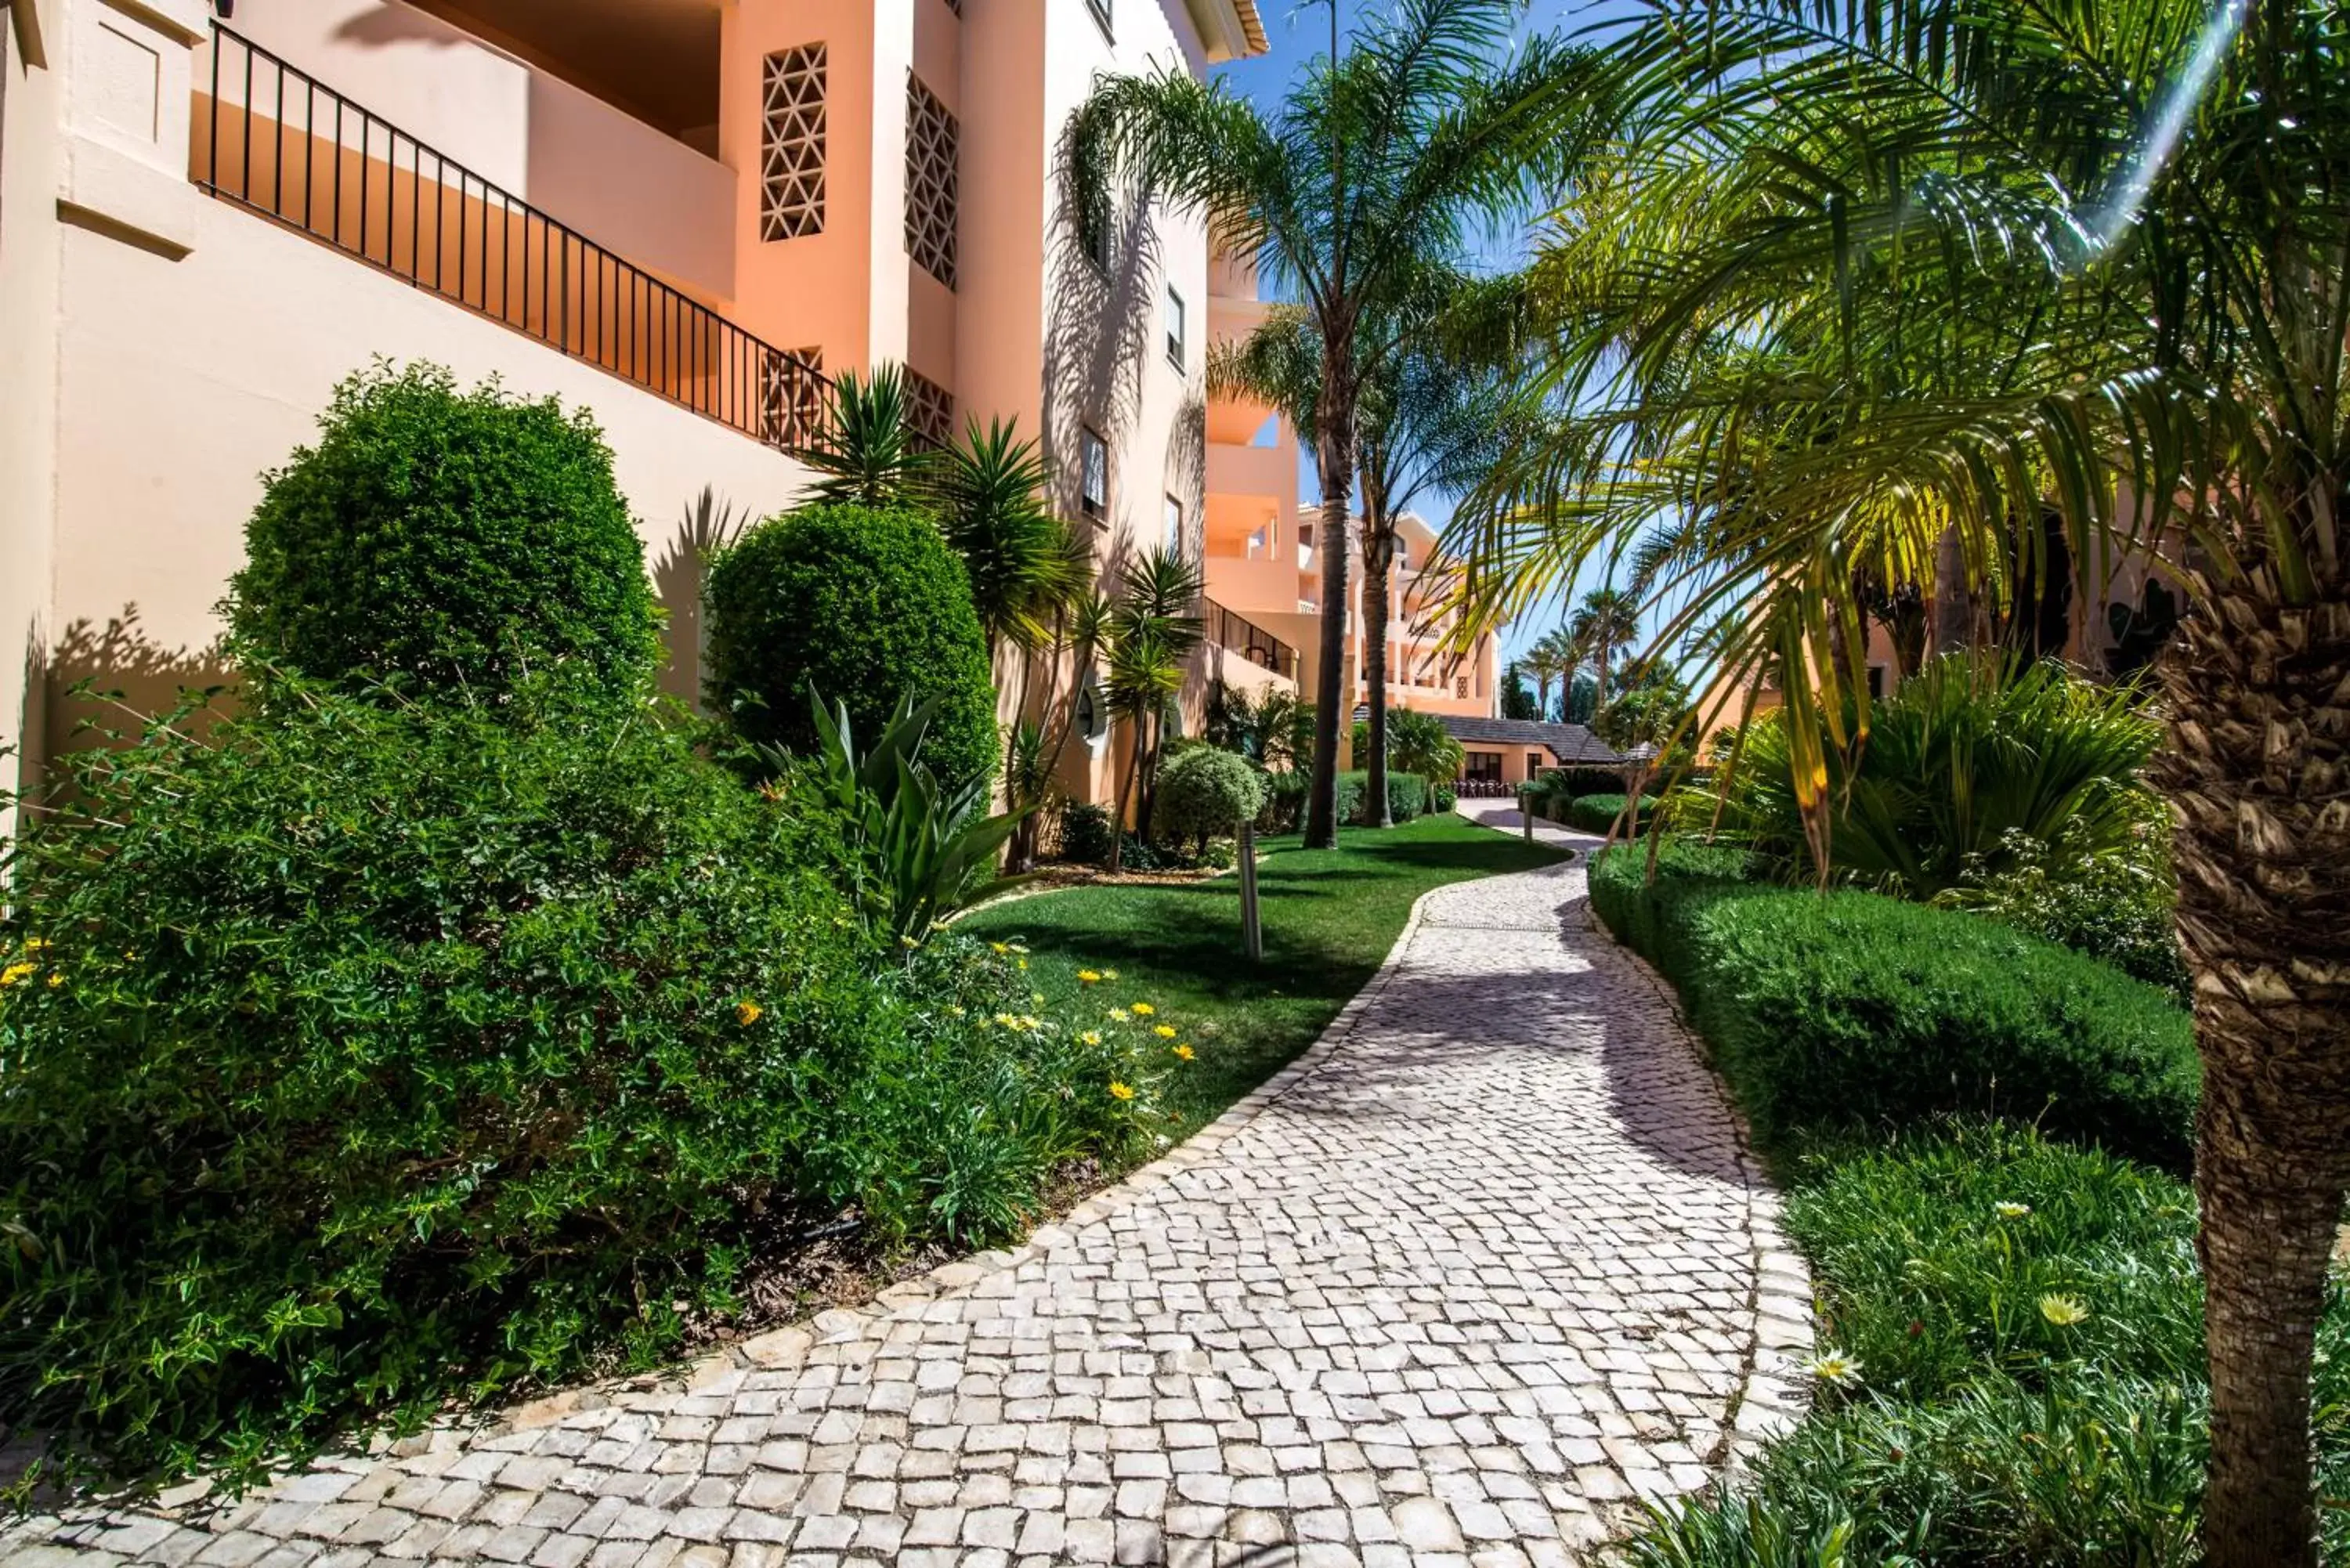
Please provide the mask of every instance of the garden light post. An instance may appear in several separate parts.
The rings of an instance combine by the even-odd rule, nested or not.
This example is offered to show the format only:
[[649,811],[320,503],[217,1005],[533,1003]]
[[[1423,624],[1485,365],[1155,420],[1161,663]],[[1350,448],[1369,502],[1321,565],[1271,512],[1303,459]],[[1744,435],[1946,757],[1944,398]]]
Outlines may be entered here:
[[1239,825],[1238,857],[1244,949],[1247,957],[1253,961],[1263,958],[1262,929],[1253,822],[1245,819]]

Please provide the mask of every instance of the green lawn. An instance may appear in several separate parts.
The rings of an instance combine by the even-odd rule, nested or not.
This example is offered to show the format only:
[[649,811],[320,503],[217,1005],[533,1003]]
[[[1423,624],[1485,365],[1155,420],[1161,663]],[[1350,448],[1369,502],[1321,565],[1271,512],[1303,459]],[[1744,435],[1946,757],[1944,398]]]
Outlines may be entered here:
[[[1305,852],[1294,836],[1265,841],[1260,873],[1265,957],[1253,965],[1243,956],[1237,876],[1180,886],[1101,886],[1039,895],[974,911],[957,928],[989,940],[1024,941],[1045,1013],[1148,1001],[1197,1055],[1170,1076],[1164,1100],[1190,1129],[1207,1122],[1304,1049],[1379,968],[1419,896],[1446,883],[1556,863],[1562,853],[1469,823],[1447,811],[1389,830],[1346,829],[1336,850]],[[1082,971],[1115,971],[1118,979],[1087,986],[1077,978]]]

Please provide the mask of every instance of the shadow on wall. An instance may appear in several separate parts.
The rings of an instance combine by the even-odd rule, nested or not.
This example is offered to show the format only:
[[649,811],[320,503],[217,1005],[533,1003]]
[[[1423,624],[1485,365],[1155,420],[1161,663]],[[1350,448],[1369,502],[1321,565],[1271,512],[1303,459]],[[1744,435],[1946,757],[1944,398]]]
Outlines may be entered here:
[[[1087,252],[1085,226],[1074,202],[1070,140],[1065,132],[1056,155],[1055,196],[1049,221],[1048,260],[1056,283],[1044,337],[1043,444],[1052,473],[1051,504],[1059,515],[1083,517],[1080,430],[1090,427],[1115,454],[1138,425],[1155,315],[1155,282],[1161,275],[1159,245],[1147,218],[1151,194],[1129,189],[1114,197],[1100,250],[1107,254],[1107,266]],[[1113,472],[1109,475],[1110,511],[1128,510],[1148,485],[1142,475]],[[1157,494],[1140,495],[1154,520],[1159,504]],[[1116,580],[1107,563],[1103,580]]]
[[[170,713],[185,692],[231,686],[236,679],[218,641],[201,649],[166,648],[144,632],[135,603],[101,626],[85,618],[68,624],[53,648],[44,651],[36,643],[28,653],[28,702],[38,695],[44,760],[135,735],[146,720]],[[39,759],[26,758],[28,775]]]
[[676,530],[650,566],[656,597],[666,615],[663,638],[669,659],[658,680],[660,691],[700,711],[703,649],[705,644],[702,588],[711,557],[738,539],[752,519],[718,502],[708,485],[682,514]]

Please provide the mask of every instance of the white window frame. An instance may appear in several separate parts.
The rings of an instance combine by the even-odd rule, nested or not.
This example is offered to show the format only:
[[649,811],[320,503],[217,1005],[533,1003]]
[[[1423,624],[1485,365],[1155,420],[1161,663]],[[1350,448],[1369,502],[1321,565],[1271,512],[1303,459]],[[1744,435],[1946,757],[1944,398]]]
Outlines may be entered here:
[[1164,497],[1162,544],[1170,553],[1180,556],[1183,551],[1184,510],[1181,499],[1170,492]]
[[1110,509],[1111,480],[1107,443],[1091,426],[1081,426],[1079,446],[1079,500],[1081,512],[1098,526],[1107,527]]
[[1188,319],[1187,308],[1182,296],[1170,283],[1166,289],[1167,331],[1166,348],[1170,362],[1180,372],[1187,372]]

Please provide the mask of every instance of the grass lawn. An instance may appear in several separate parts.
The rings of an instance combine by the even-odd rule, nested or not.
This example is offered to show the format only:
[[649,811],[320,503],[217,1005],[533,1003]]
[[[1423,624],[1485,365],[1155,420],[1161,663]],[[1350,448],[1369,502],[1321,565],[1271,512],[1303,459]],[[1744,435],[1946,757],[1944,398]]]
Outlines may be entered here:
[[[957,928],[991,940],[1021,940],[1030,948],[1031,976],[1048,1016],[1072,1016],[1076,1010],[1147,1001],[1197,1056],[1170,1075],[1163,1098],[1188,1128],[1203,1125],[1304,1049],[1379,968],[1420,894],[1451,882],[1555,864],[1563,853],[1480,826],[1446,811],[1388,830],[1347,829],[1336,850],[1305,852],[1295,835],[1266,840],[1259,873],[1265,956],[1253,965],[1243,956],[1237,876],[1182,886],[1102,886],[1043,894],[974,911]],[[1076,978],[1081,970],[1115,971],[1118,980],[1088,986]]]

